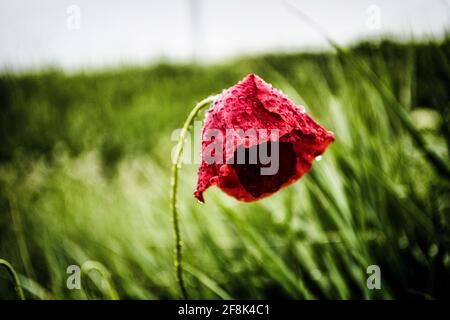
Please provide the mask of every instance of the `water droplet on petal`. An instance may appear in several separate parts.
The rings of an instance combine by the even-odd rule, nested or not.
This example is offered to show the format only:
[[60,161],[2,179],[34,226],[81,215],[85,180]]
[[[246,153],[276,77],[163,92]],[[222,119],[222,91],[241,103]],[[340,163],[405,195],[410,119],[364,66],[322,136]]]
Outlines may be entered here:
[[315,159],[317,161],[323,160],[322,159],[322,155],[318,155],[320,156],[316,156]]
[[220,174],[220,175],[224,176],[228,176],[230,172],[230,171],[227,165],[222,165],[219,170]]
[[218,180],[218,178],[219,177],[215,176],[211,178],[210,179],[209,181],[211,185],[213,185],[217,184]]

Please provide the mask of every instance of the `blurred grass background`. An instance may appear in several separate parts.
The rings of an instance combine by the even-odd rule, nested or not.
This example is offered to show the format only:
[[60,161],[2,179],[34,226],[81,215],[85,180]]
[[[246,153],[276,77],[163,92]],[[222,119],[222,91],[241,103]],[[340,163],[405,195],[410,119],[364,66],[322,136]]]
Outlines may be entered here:
[[[3,73],[0,77],[0,257],[9,260],[18,270],[27,298],[77,299],[110,297],[97,280],[83,277],[83,290],[70,290],[66,288],[67,266],[94,260],[111,273],[111,286],[119,298],[144,299],[179,298],[174,271],[171,220],[169,205],[170,151],[176,143],[170,140],[171,131],[180,127],[195,102],[232,85],[252,71],[285,92],[336,135],[336,140],[308,174],[297,183],[266,199],[252,204],[239,203],[213,188],[206,193],[206,205],[200,205],[192,196],[196,180],[197,165],[185,165],[181,171],[179,202],[188,292],[192,298],[412,298],[440,298],[450,296],[449,190],[448,177],[422,152],[424,148],[436,155],[448,167],[450,135],[450,38],[418,43],[362,42],[347,49],[345,54],[321,52],[244,57],[222,65],[175,65],[162,63],[146,67],[123,67],[118,69],[70,74],[55,70],[23,74]],[[368,290],[366,268],[372,264],[381,266],[382,290]],[[15,298],[13,284],[3,270],[0,274],[0,298]],[[418,144],[417,135],[425,140]]]

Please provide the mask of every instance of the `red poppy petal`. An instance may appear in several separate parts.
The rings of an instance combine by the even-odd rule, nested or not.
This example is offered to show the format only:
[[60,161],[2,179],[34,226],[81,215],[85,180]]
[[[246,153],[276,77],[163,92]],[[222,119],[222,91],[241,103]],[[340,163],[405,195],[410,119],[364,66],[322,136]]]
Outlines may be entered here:
[[[207,113],[202,133],[202,162],[199,169],[197,186],[194,194],[200,202],[204,201],[203,192],[212,185],[216,185],[230,196],[242,201],[254,201],[270,195],[284,187],[296,181],[309,170],[315,157],[323,153],[329,144],[335,140],[334,135],[322,127],[305,112],[294,104],[283,94],[254,74],[250,74],[239,83],[225,91]],[[261,168],[267,166],[258,161],[252,164],[248,160],[253,149],[258,149],[264,146],[272,147],[276,143],[279,150],[279,170],[273,175],[261,175]],[[239,138],[241,133],[253,129],[278,130],[279,135],[275,138],[270,135],[256,135],[253,139]],[[221,146],[220,155],[216,155],[219,160],[213,163],[206,162],[206,156],[210,151],[211,143],[217,143]],[[233,158],[235,159],[240,148],[247,160],[245,164],[228,163]],[[220,134],[212,141],[209,134],[213,131]],[[235,139],[237,143],[230,143]]]

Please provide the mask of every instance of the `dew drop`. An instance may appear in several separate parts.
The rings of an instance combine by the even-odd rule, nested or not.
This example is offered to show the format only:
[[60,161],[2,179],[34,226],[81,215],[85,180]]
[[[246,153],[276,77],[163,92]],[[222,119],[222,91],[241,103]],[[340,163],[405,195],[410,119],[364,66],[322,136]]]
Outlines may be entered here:
[[315,159],[317,161],[323,160],[322,159],[322,155],[318,155],[320,156],[316,156]]
[[230,172],[230,171],[227,165],[222,165],[219,170],[221,176],[228,176]]
[[217,184],[218,180],[218,178],[219,177],[215,176],[211,178],[210,179],[209,181],[211,185]]

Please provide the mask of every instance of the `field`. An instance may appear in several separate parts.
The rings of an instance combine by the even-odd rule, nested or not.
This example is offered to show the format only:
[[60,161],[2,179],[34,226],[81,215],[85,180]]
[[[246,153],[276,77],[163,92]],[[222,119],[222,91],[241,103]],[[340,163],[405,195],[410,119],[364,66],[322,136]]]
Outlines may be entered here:
[[[188,65],[161,63],[145,67],[131,66],[108,70],[65,73],[56,69],[24,74],[4,73],[0,75],[0,257],[14,265],[27,299],[175,299],[180,297],[173,264],[173,238],[169,195],[170,185],[171,150],[177,143],[170,138],[173,130],[180,127],[195,103],[232,85],[249,73],[254,72],[286,93],[335,134],[336,140],[308,174],[295,184],[266,199],[250,204],[237,202],[213,187],[205,194],[206,204],[200,204],[192,196],[196,181],[197,165],[183,165],[179,185],[179,202],[186,282],[190,298],[376,299],[411,298],[430,299],[450,296],[450,194],[448,161],[450,140],[450,40],[450,38],[417,43],[363,42],[339,52],[315,52],[244,57],[219,65]],[[0,268],[0,299],[14,299],[16,294],[8,273]],[[366,283],[368,265],[379,265],[381,272],[381,290],[368,290]],[[69,290],[66,284],[70,265],[82,266],[82,289]]]

